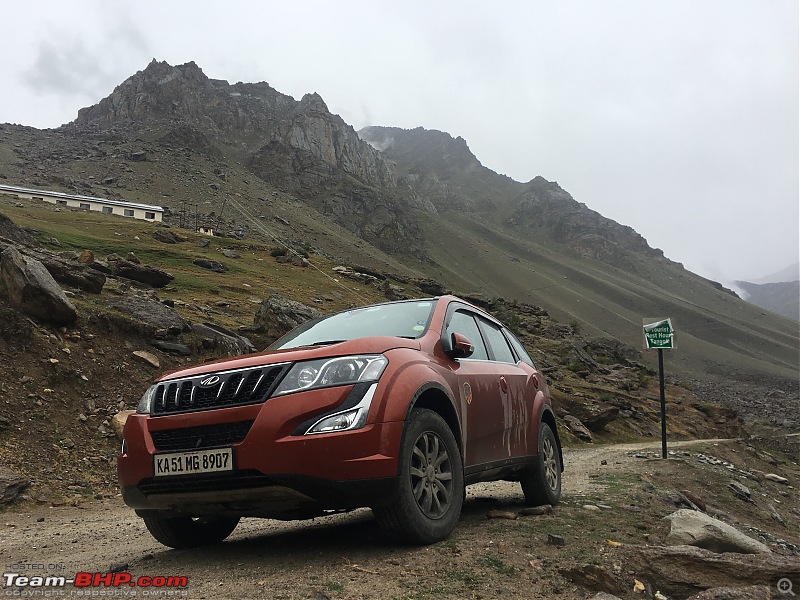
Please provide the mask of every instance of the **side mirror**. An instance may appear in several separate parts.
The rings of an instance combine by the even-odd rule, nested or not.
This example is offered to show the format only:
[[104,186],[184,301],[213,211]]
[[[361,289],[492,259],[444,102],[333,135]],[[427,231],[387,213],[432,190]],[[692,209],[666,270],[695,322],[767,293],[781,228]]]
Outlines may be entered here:
[[445,354],[452,359],[467,358],[473,354],[474,350],[474,345],[465,335],[453,332],[451,335],[449,340],[445,338],[443,341],[443,349]]

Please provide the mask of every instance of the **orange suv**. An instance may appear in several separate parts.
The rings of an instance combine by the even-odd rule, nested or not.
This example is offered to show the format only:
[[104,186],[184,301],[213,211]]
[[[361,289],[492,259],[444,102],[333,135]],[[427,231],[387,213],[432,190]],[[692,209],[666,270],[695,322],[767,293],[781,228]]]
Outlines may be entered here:
[[182,548],[223,541],[242,518],[305,519],[359,507],[371,507],[380,527],[401,541],[425,544],[445,539],[458,523],[467,484],[497,479],[519,481],[527,504],[555,504],[560,500],[563,460],[546,380],[515,336],[491,315],[456,297],[446,296],[359,307],[309,321],[279,339],[264,352],[165,373],[145,392],[135,414],[127,419],[117,473],[125,502],[137,511],[154,537],[167,546]]

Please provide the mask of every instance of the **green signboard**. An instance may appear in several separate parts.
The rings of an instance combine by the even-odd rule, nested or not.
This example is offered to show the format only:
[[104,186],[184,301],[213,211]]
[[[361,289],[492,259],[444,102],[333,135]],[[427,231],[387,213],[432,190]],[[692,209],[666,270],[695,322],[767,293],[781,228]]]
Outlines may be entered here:
[[645,322],[643,325],[646,349],[674,349],[674,330],[670,318],[660,320],[649,322]]

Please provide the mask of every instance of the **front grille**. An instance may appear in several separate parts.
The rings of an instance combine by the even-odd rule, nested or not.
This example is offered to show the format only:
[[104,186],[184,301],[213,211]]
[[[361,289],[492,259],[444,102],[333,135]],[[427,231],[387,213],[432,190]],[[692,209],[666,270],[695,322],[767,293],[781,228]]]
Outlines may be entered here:
[[233,371],[203,374],[195,377],[168,381],[158,384],[153,397],[151,413],[154,416],[206,410],[264,402],[269,396],[290,364],[280,364]]
[[217,424],[211,425],[150,432],[156,449],[160,451],[193,450],[225,446],[242,442],[249,431],[254,421],[249,421]]
[[235,490],[269,486],[275,484],[270,478],[255,470],[242,470],[231,474],[221,475],[185,476],[181,479],[172,478],[165,480],[151,478],[142,481],[137,487],[145,496],[156,494],[165,494],[188,493]]

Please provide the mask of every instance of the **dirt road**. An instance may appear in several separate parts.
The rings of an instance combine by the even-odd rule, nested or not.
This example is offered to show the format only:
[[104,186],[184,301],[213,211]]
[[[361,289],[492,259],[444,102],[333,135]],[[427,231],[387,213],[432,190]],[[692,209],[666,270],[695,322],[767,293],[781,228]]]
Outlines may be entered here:
[[[68,587],[46,591],[63,591],[65,596],[104,592],[119,597],[172,596],[192,598],[438,598],[489,597],[528,598],[561,596],[569,599],[576,590],[561,586],[537,532],[521,521],[486,520],[488,509],[519,510],[522,497],[517,483],[502,482],[470,486],[461,521],[451,540],[428,547],[393,546],[379,535],[369,509],[312,521],[287,523],[245,518],[227,542],[213,547],[179,551],[165,548],[152,539],[141,522],[118,498],[94,502],[78,507],[37,507],[21,514],[8,511],[0,515],[0,561],[4,572],[30,576],[61,575],[71,579],[77,572],[102,573],[122,568],[133,577],[175,576],[188,578],[187,587],[158,589],[127,586],[89,590]],[[628,471],[637,460],[628,454],[634,450],[661,449],[657,443],[589,447],[565,451],[564,504],[557,509],[556,515],[580,503],[584,495],[602,493],[603,484],[593,475],[602,471],[604,478]],[[44,593],[46,589],[20,588],[22,594]],[[552,522],[552,527],[570,527],[567,520]],[[0,592],[10,596],[14,585]]]

